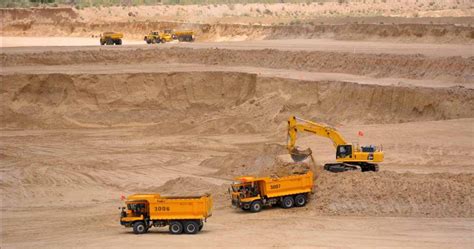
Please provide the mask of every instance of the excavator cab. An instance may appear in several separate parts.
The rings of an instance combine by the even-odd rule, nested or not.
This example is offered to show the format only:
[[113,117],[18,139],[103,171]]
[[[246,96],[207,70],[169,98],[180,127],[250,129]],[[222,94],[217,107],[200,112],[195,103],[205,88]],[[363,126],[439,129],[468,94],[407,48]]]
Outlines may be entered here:
[[348,144],[349,145],[338,145],[337,148],[336,153],[336,157],[337,159],[342,158],[352,158],[352,151],[353,153],[352,145]]

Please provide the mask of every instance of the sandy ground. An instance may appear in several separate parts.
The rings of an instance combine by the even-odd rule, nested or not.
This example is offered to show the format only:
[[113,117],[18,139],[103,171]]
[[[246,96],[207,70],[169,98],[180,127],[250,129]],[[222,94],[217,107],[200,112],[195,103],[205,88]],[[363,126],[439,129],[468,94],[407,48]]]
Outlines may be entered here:
[[[473,218],[380,217],[355,217],[323,215],[310,207],[299,210],[270,209],[258,214],[249,214],[230,208],[228,199],[217,196],[215,210],[201,234],[189,237],[168,235],[165,229],[155,229],[149,234],[137,237],[117,224],[120,195],[158,188],[168,180],[185,176],[212,184],[224,184],[230,181],[211,175],[216,170],[198,165],[200,161],[213,155],[222,155],[239,147],[276,141],[272,136],[252,135],[151,135],[154,129],[138,128],[115,129],[85,129],[41,131],[35,130],[2,131],[1,136],[3,182],[2,223],[2,245],[6,248],[63,248],[66,244],[71,248],[128,248],[132,246],[151,246],[159,242],[163,247],[178,248],[196,247],[200,248],[221,247],[224,243],[233,248],[249,247],[348,248],[412,247],[421,248],[469,248],[472,244]],[[411,160],[416,165],[398,166],[396,155],[407,153],[403,145],[396,149],[398,143],[408,144],[418,143],[423,154],[434,150],[416,142],[418,137],[435,133],[435,129],[449,131],[455,125],[465,127],[471,124],[472,120],[413,124],[404,125],[416,127],[425,126],[424,130],[399,127],[399,136],[383,141],[390,152],[388,159],[382,170],[415,170],[420,173],[439,172],[457,172],[450,167],[432,166],[422,158]],[[377,126],[352,127],[365,130],[374,139],[379,139],[396,126]],[[327,141],[318,139],[319,143],[312,147],[318,155],[318,160],[330,158],[331,150],[316,149],[329,147]],[[452,140],[457,141],[464,139],[453,139],[448,132],[438,132],[440,138],[433,138],[434,141]],[[457,170],[472,172],[472,154],[466,158],[465,166]],[[449,144],[438,149],[447,153],[456,153]],[[28,225],[18,229],[18,219],[28,219]],[[225,188],[216,194],[225,196]],[[29,233],[28,240],[23,239],[25,233]],[[311,139],[305,137],[303,144]],[[177,152],[172,148],[181,148]],[[430,140],[425,143],[433,145]]]
[[[1,53],[0,96],[1,248],[114,248],[147,247],[190,248],[472,248],[474,228],[473,201],[474,161],[474,92],[472,43],[424,42],[399,43],[396,39],[379,41],[287,38],[232,42],[206,42],[147,45],[127,40],[123,46],[100,47],[95,38],[43,37],[13,25],[22,37],[13,37],[3,32]],[[377,173],[354,172],[333,174],[322,171],[320,165],[334,160],[334,149],[328,140],[306,134],[299,137],[298,145],[312,149],[316,165],[315,189],[307,206],[286,210],[274,207],[253,215],[231,208],[227,188],[234,176],[251,174],[264,175],[289,171],[286,144],[286,120],[292,114],[332,125],[353,143],[384,145],[385,159]],[[201,233],[194,236],[172,236],[163,228],[138,236],[118,224],[120,196],[139,192],[158,192],[171,195],[212,193],[215,209]],[[284,17],[258,16],[252,8],[264,5],[247,5],[239,18],[224,16],[231,7],[224,6],[191,6],[179,12],[189,14],[192,21],[216,18],[234,23],[245,18],[255,18],[270,23],[304,9],[304,5],[274,5],[267,8]],[[471,15],[470,8],[450,9],[456,2],[442,1],[436,7],[417,6],[420,15],[451,17]],[[375,9],[389,15],[414,15],[397,2],[388,1],[388,6],[377,5]],[[361,2],[346,9],[339,5],[311,6],[307,10],[328,11],[359,11],[367,9]],[[134,16],[138,20],[150,18],[164,5],[148,9],[136,8],[144,16]],[[130,9],[124,8],[111,15],[118,22],[129,16]],[[68,14],[94,18],[98,15],[95,10],[88,9]],[[24,22],[29,17],[19,12],[17,22]],[[53,21],[45,17],[38,25]],[[202,17],[191,16],[201,11]]]
[[[65,47],[74,46],[94,46],[98,45],[100,46],[98,38],[72,37],[0,37],[0,45],[2,48],[9,47],[21,47],[44,46],[67,46]],[[143,41],[132,40],[128,40],[124,39],[124,44],[143,44]]]
[[[3,53],[24,52],[65,51],[77,50],[96,49],[134,49],[138,47],[156,49],[178,47],[199,49],[208,48],[230,49],[239,50],[270,49],[275,49],[287,51],[323,51],[336,52],[365,53],[371,54],[375,53],[402,54],[418,54],[435,57],[444,57],[455,56],[470,57],[474,56],[474,44],[428,44],[408,43],[402,44],[391,42],[342,41],[327,39],[291,39],[248,41],[222,42],[202,42],[186,43],[172,42],[164,44],[146,45],[144,41],[130,40],[124,40],[124,45],[119,47],[115,46],[110,47],[106,46],[100,46],[98,43],[98,38],[53,37],[52,37],[1,37],[3,48],[12,48],[3,50]],[[84,47],[86,46],[93,46],[98,48]]]

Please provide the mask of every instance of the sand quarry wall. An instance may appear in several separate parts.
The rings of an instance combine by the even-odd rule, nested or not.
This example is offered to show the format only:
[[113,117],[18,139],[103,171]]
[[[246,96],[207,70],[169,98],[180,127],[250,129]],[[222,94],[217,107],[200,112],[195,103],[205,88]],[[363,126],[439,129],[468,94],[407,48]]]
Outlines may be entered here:
[[304,81],[279,78],[258,77],[254,74],[230,72],[182,72],[176,73],[86,74],[0,75],[1,83],[0,87],[2,103],[0,112],[3,128],[31,128],[114,127],[140,125],[158,125],[162,132],[221,133],[247,133],[262,132],[261,127],[272,129],[283,129],[284,120],[290,115],[299,114],[330,123],[397,123],[401,122],[469,118],[474,116],[474,90],[460,87],[436,88],[366,85],[345,82],[329,81]]
[[205,41],[238,39],[243,40],[266,39],[303,38],[328,38],[357,40],[368,39],[385,39],[422,42],[449,43],[472,43],[474,39],[474,28],[466,25],[439,24],[425,23],[396,23],[396,21],[377,18],[380,22],[372,23],[365,23],[357,19],[335,24],[327,24],[323,21],[314,21],[304,24],[286,25],[220,24],[208,24],[186,23],[128,19],[127,21],[121,21],[107,22],[107,13],[103,11],[105,21],[98,23],[88,22],[87,18],[83,18],[76,10],[68,8],[46,9],[0,9],[0,14],[3,18],[1,34],[5,36],[83,36],[87,37],[96,36],[105,31],[112,31],[123,32],[128,39],[140,39],[151,30],[178,29],[191,29],[195,31],[199,41]]
[[346,73],[360,75],[369,75],[373,77],[387,77],[417,79],[429,79],[463,83],[473,82],[472,73],[474,69],[474,57],[430,57],[419,55],[367,54],[344,53],[313,51],[283,51],[271,49],[259,50],[206,49],[174,48],[156,49],[144,48],[146,49],[94,50],[87,50],[60,52],[22,53],[0,53],[0,60],[3,66],[42,65],[64,65],[90,63],[114,63],[118,64],[143,63],[193,63],[226,66],[243,66],[292,69],[316,72]]
[[[260,77],[254,74],[219,72],[184,72],[180,73],[118,74],[78,74],[2,75],[0,88],[1,102],[0,116],[2,128],[37,128],[41,129],[72,128],[90,128],[151,125],[150,132],[168,134],[216,134],[281,132],[285,127],[285,119],[292,114],[300,114],[323,121],[377,123],[448,119],[474,116],[473,106],[473,90],[462,88],[428,88],[363,85],[344,82],[324,81],[305,81]],[[213,168],[217,170],[211,177],[222,179],[231,179],[237,175],[251,174],[280,176],[312,169],[316,172],[316,185],[309,204],[302,210],[312,214],[335,215],[445,217],[473,217],[472,174],[417,174],[409,173],[401,174],[393,172],[332,174],[322,171],[320,166],[314,166],[307,162],[295,165],[281,159],[277,156],[287,154],[283,145],[275,144],[242,145],[237,153],[214,157],[203,161],[200,166]],[[140,192],[159,192],[172,195],[212,193],[217,208],[229,208],[228,185],[215,185],[203,179],[183,177],[166,182],[162,187],[136,189]],[[293,209],[288,212],[300,212],[301,209]]]

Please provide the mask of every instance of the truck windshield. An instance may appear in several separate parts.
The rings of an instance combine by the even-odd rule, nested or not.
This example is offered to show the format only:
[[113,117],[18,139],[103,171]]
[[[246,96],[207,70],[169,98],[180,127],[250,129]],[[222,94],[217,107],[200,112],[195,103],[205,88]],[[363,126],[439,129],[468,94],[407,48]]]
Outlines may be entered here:
[[232,188],[233,192],[241,192],[245,187],[249,185],[250,184],[244,184],[239,182],[235,182],[237,183],[232,184]]
[[134,213],[144,213],[146,212],[145,207],[146,207],[145,203],[129,203],[126,207]]
[[240,187],[243,185],[237,184],[233,184],[231,185],[233,192],[238,192]]
[[255,196],[258,195],[259,191],[258,192],[258,187],[256,184],[248,183],[242,183],[240,184],[236,184],[232,185],[232,188],[234,192],[238,192],[242,194],[247,197]]

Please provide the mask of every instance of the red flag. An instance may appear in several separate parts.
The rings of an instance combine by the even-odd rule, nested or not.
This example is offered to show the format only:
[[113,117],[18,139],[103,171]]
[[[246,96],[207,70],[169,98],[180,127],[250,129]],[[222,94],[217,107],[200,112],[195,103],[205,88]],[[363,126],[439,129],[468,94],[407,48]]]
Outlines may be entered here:
[[123,195],[121,195],[120,198],[121,200],[125,200],[127,198]]
[[364,132],[362,131],[358,131],[358,136],[364,136]]

